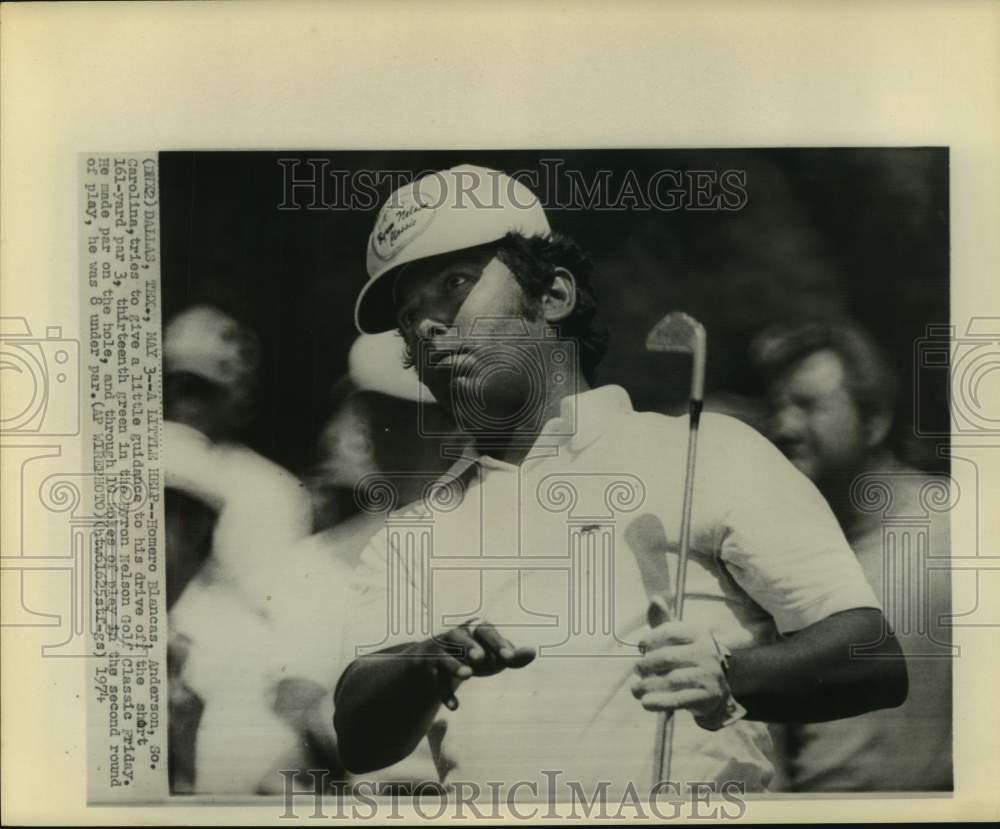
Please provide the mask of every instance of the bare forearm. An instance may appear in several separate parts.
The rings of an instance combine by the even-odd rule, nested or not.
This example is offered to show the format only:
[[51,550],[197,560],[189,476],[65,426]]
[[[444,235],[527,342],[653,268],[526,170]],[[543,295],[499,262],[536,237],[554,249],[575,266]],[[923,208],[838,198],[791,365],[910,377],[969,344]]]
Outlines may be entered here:
[[[885,631],[882,614],[876,609],[862,608],[835,614],[774,644],[734,652],[730,660],[729,683],[735,698],[743,704],[752,719],[776,722],[817,722],[852,716],[879,708],[898,706],[906,699],[907,679],[905,663],[895,637]],[[851,651],[878,642],[878,647],[865,647],[863,655]]]
[[471,676],[488,677],[508,669],[520,669],[531,663],[537,654],[532,646],[516,647],[485,620],[470,620],[436,637],[417,643],[402,645],[354,661],[343,675],[335,693],[334,723],[345,768],[354,772],[365,772],[385,767],[406,757],[426,734],[442,702],[451,710],[457,709],[456,689]]
[[355,660],[346,671],[335,693],[334,725],[342,761],[349,772],[362,773],[385,767],[399,761],[411,753],[426,733],[440,706],[440,691],[433,683],[431,674],[421,668],[413,653],[418,645],[407,645],[390,651]]

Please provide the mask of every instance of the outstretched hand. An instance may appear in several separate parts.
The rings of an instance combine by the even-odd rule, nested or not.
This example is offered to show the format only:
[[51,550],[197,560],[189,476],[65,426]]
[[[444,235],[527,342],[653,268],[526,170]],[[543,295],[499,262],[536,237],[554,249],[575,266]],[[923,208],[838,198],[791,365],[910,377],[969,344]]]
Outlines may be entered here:
[[491,676],[509,668],[516,669],[526,666],[536,658],[535,648],[524,646],[518,647],[501,635],[491,623],[474,619],[422,643],[418,652],[426,666],[435,676],[443,704],[450,710],[456,710],[459,703],[454,693],[461,683],[474,676]]

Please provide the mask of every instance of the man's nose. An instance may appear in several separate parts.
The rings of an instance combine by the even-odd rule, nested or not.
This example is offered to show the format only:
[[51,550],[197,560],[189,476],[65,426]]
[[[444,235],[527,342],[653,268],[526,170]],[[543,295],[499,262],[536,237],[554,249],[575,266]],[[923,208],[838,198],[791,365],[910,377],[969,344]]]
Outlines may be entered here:
[[446,324],[435,318],[428,317],[421,320],[416,327],[416,332],[421,339],[430,339],[447,335],[451,329]]

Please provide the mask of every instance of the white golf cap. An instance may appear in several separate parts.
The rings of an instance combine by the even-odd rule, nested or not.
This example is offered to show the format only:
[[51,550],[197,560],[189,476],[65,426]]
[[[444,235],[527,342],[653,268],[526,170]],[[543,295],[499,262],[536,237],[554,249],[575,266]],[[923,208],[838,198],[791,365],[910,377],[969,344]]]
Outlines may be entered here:
[[368,242],[367,253],[368,282],[359,295],[355,310],[355,324],[361,333],[376,334],[396,327],[392,271],[413,261],[497,241],[513,231],[528,236],[552,234],[540,201],[525,185],[501,172],[471,165],[461,165],[447,170],[430,173],[396,190],[381,208]]
[[403,364],[403,339],[394,331],[387,331],[373,335],[363,334],[355,340],[349,352],[348,361],[349,377],[360,390],[373,391],[401,399],[423,403],[436,403],[434,396],[426,386],[422,384],[413,370],[405,368]]

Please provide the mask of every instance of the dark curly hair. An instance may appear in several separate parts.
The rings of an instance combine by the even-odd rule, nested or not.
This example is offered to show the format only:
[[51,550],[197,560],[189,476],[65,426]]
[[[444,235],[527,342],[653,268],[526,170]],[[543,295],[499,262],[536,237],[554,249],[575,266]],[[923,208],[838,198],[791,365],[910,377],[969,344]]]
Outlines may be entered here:
[[[597,320],[598,305],[594,289],[595,268],[591,259],[575,241],[558,234],[526,236],[519,233],[509,233],[492,245],[497,258],[509,268],[529,301],[538,301],[551,286],[559,269],[564,269],[573,275],[576,287],[576,303],[573,311],[556,325],[560,337],[575,340],[578,346],[581,371],[589,384],[594,385],[598,365],[606,353],[609,339],[608,332]],[[404,365],[409,368],[415,364],[411,343],[407,342],[404,349]]]
[[558,269],[563,268],[573,275],[576,286],[576,303],[572,313],[558,324],[559,336],[576,340],[578,345],[581,370],[589,384],[594,384],[597,367],[607,351],[609,337],[607,330],[597,320],[598,306],[594,287],[595,267],[587,253],[573,240],[557,234],[526,237],[512,232],[499,241],[496,255],[509,268],[528,297],[538,301],[552,284]]

